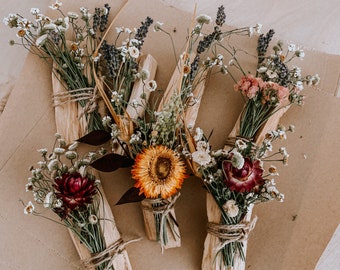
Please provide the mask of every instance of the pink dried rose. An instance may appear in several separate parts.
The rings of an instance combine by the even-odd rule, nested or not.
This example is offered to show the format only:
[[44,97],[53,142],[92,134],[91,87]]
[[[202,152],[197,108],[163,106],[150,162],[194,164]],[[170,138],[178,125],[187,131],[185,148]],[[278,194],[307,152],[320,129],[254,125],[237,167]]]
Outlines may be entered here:
[[234,90],[237,91],[241,91],[243,95],[247,96],[250,99],[254,98],[260,90],[265,84],[261,78],[253,77],[252,75],[248,75],[241,78],[241,80],[237,82],[238,83],[234,85]]
[[94,180],[91,180],[86,177],[82,177],[80,173],[68,174],[70,173],[64,173],[61,178],[56,178],[54,187],[57,191],[56,194],[57,198],[62,200],[63,204],[61,209],[58,209],[58,212],[63,212],[61,216],[65,217],[72,211],[77,208],[83,207],[93,202],[93,197],[97,192]]
[[289,89],[276,83],[272,82],[266,82],[266,84],[264,88],[263,86],[262,93],[263,97],[263,101],[261,102],[265,103],[268,101],[273,101],[273,97],[275,100],[275,101],[281,104],[287,103],[285,102],[288,101],[290,92]]
[[238,169],[232,165],[231,161],[224,161],[222,164],[222,169],[224,174],[225,180],[226,185],[233,191],[240,192],[246,192],[255,191],[259,186],[263,185],[264,181],[263,177],[262,179],[263,170],[258,159],[253,162],[248,158],[244,158],[244,164],[242,168]]

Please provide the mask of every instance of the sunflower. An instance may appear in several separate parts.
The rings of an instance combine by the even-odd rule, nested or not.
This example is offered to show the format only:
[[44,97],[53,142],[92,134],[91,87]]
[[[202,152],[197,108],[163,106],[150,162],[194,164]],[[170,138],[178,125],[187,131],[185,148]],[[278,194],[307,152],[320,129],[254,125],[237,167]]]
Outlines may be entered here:
[[144,194],[148,198],[160,198],[167,199],[176,193],[181,187],[184,180],[187,176],[185,173],[185,165],[176,154],[174,151],[162,145],[157,146],[152,146],[144,150],[136,156],[135,163],[131,171],[132,177],[136,182],[135,187],[140,190],[140,194]]

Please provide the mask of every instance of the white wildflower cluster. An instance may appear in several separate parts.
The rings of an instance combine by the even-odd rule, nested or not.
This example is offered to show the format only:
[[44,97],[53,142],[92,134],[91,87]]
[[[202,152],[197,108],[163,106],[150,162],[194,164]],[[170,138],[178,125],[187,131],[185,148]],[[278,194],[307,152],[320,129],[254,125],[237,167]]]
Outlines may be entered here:
[[123,96],[124,98],[124,91],[125,91],[124,89],[120,89],[119,92],[115,91],[112,91],[111,96],[111,102],[114,106],[118,107],[123,104],[124,101]]
[[255,34],[253,33],[260,34],[261,34],[262,24],[258,23],[255,26],[251,27],[249,27],[248,32],[249,37],[253,36]]
[[141,71],[136,74],[136,76],[137,78],[143,80],[141,81],[146,81],[148,78],[149,80],[150,74],[149,70],[143,69]]
[[199,24],[210,24],[212,20],[212,18],[208,15],[204,14],[200,14],[200,15],[196,17],[196,22]]
[[196,145],[196,151],[191,154],[192,156],[192,160],[199,165],[203,167],[207,166],[212,160],[212,158],[210,152],[210,148],[209,143],[204,140],[203,131],[201,128],[197,127],[196,130],[196,134],[195,132],[194,138]]
[[105,115],[102,119],[103,126],[106,128],[111,128],[111,125],[112,121],[111,117],[106,115],[106,117]]
[[224,56],[221,54],[219,54],[211,58],[209,57],[207,57],[203,64],[210,68],[215,66],[219,67],[222,73],[226,74],[227,72],[227,65],[224,64],[223,59],[224,61]]
[[139,44],[140,46],[140,41],[136,39],[132,38],[129,38],[122,42],[122,46],[116,48],[120,51],[120,54],[122,58],[122,62],[126,62],[127,60],[131,58],[136,59],[140,56],[140,52],[138,48]]
[[257,69],[257,74],[265,81],[271,81],[287,87],[290,91],[290,102],[302,105],[303,101],[303,96],[299,93],[304,89],[304,85],[313,86],[317,85],[320,80],[319,74],[303,76],[301,70],[301,68],[294,65],[290,67],[287,65],[295,58],[303,59],[305,55],[304,51],[300,49],[294,44],[288,44],[287,49],[284,49],[284,44],[280,39],[273,48],[274,53],[267,56],[263,59]]
[[[34,201],[38,204],[42,204],[44,208],[53,208],[53,209],[62,207],[62,200],[58,199],[55,194],[55,190],[52,184],[55,178],[60,177],[64,174],[67,173],[79,172],[82,176],[88,175],[86,168],[90,163],[103,154],[102,150],[98,150],[97,152],[90,152],[80,159],[77,150],[79,143],[75,142],[67,146],[64,140],[60,137],[59,133],[55,135],[56,139],[55,146],[52,150],[50,154],[46,148],[39,149],[38,151],[44,160],[38,161],[38,167],[31,169],[31,174],[25,187],[26,192],[33,192]],[[24,209],[24,214],[32,214],[35,208],[32,202],[29,202]]]
[[266,181],[261,191],[261,195],[258,200],[260,201],[273,200],[277,200],[281,202],[285,201],[284,200],[284,194],[280,193],[276,186],[275,180],[273,179],[269,180],[271,181]]
[[141,142],[142,140],[142,135],[140,131],[137,131],[137,132],[131,135],[129,143],[131,144],[135,144]]
[[81,15],[81,19],[85,21],[86,22],[88,22],[91,18],[92,14],[88,11],[90,10],[84,7],[81,7],[80,10]]
[[116,124],[112,124],[111,127],[111,136],[113,140],[118,139],[119,139],[119,137],[121,133],[120,129],[119,128]]
[[182,115],[183,111],[180,95],[173,95],[167,104],[165,104],[162,110],[154,113],[154,120],[151,127],[150,142],[151,145],[157,145],[162,144],[172,149],[172,146],[177,142],[177,137],[176,130],[180,130],[183,126],[182,121],[179,121],[179,115]]

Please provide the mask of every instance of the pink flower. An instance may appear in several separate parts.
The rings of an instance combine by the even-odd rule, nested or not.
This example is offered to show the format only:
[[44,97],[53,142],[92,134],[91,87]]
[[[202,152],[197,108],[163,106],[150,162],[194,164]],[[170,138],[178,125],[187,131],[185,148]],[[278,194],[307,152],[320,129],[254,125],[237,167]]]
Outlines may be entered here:
[[241,80],[234,85],[234,90],[237,91],[241,91],[243,95],[247,96],[250,99],[254,98],[256,96],[260,89],[264,84],[263,80],[260,78],[255,78],[251,75],[247,75],[249,76],[242,77]]
[[225,160],[222,164],[222,168],[225,178],[225,182],[228,187],[233,191],[240,192],[249,192],[255,189],[260,186],[264,184],[264,179],[262,178],[263,170],[258,159],[253,162],[248,158],[245,158],[243,167],[240,169],[233,167],[231,162]]
[[282,104],[286,103],[286,101],[288,101],[290,93],[289,89],[276,83],[272,82],[266,82],[266,84],[262,89],[263,101],[261,102],[266,103],[267,101],[272,102],[274,101],[279,103]]

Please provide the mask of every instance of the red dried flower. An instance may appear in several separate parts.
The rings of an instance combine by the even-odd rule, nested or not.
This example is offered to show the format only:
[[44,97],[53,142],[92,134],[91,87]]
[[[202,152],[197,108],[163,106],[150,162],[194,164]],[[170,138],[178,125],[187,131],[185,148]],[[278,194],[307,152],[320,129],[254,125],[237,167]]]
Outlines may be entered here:
[[95,185],[94,180],[91,180],[86,177],[82,177],[80,173],[74,173],[72,174],[64,173],[61,178],[56,178],[54,187],[57,191],[56,194],[57,198],[61,199],[63,203],[62,209],[64,213],[63,214],[64,217],[76,208],[85,206],[93,202],[93,196],[98,192]]
[[240,192],[248,192],[252,191],[256,187],[261,186],[264,182],[262,177],[263,171],[259,160],[252,162],[250,158],[245,158],[243,167],[240,169],[233,167],[231,162],[224,161],[222,165],[223,173],[224,171],[225,181],[226,185],[233,191]]

